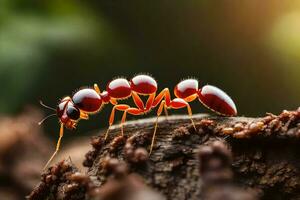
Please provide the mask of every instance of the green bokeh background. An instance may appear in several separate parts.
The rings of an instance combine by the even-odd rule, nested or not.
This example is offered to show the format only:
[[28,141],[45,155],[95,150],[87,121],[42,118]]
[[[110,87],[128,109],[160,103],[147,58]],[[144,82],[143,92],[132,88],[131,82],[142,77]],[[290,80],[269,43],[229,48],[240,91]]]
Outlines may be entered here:
[[[189,77],[196,77],[202,85],[209,83],[225,90],[235,100],[240,115],[259,116],[267,112],[277,113],[284,109],[294,109],[299,106],[300,94],[300,3],[296,1],[262,1],[258,0],[244,1],[219,1],[199,0],[183,1],[179,0],[143,1],[92,1],[50,0],[42,1],[2,0],[0,8],[0,79],[1,83],[0,104],[0,113],[13,115],[22,111],[26,105],[37,105],[40,99],[54,107],[60,98],[83,86],[91,86],[96,82],[102,90],[112,78],[121,76],[129,78],[140,72],[153,75],[159,83],[159,88],[168,87],[172,89],[179,80]],[[76,133],[106,127],[111,107],[107,105],[100,114],[94,116],[88,121],[80,122]],[[57,133],[58,128],[57,120],[51,119],[44,125],[48,133]],[[192,104],[194,112],[209,112],[197,102]],[[173,111],[170,113],[182,113],[182,111]]]

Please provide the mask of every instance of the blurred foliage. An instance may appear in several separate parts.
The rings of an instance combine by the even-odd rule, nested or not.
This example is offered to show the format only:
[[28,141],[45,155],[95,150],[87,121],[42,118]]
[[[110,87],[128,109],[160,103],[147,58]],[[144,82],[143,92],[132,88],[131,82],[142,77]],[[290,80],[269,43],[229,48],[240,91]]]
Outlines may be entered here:
[[[300,77],[299,79],[300,71],[300,15],[300,11],[293,11],[281,17],[278,21],[274,26],[271,32],[269,39],[269,46],[271,47],[274,54],[278,55],[277,59],[282,65],[286,67],[284,75],[288,82],[292,85],[300,86]],[[298,89],[298,98],[299,96],[299,87]]]
[[[48,70],[43,70],[51,60],[52,53],[57,50],[61,51],[79,47],[84,44],[91,43],[95,33],[94,23],[89,18],[89,16],[74,7],[73,11],[63,13],[59,12],[59,7],[56,9],[47,9],[48,14],[44,13],[40,16],[36,14],[42,10],[37,10],[37,12],[27,12],[29,11],[18,12],[17,5],[11,1],[6,1],[1,10],[3,10],[1,18],[0,41],[1,46],[0,51],[0,77],[5,85],[2,89],[2,95],[0,99],[0,110],[5,112],[12,111],[19,107],[21,102],[32,94],[32,90],[34,91],[39,79],[39,77]],[[66,6],[61,4],[62,7]]]
[[[292,109],[299,106],[300,40],[300,4],[294,1],[275,2],[258,0],[222,2],[206,1],[160,1],[148,3],[144,1],[92,1],[87,2],[66,0],[66,1],[53,0],[41,1],[2,0],[0,8],[0,76],[1,84],[0,113],[17,113],[29,104],[38,105],[38,100],[42,99],[48,104],[54,106],[60,98],[83,86],[90,86],[95,82],[99,84],[102,90],[112,78],[122,76],[129,78],[138,73],[143,72],[152,74],[157,80],[161,89],[168,86],[172,89],[179,80],[189,77],[197,77],[202,85],[209,83],[224,89],[236,102],[241,115],[260,115],[266,112],[278,112],[283,109]],[[80,131],[94,128],[106,127],[110,109],[106,107],[96,118],[80,123]],[[207,111],[196,101],[193,105],[194,113]],[[50,131],[57,130],[57,122],[51,120],[46,123]]]

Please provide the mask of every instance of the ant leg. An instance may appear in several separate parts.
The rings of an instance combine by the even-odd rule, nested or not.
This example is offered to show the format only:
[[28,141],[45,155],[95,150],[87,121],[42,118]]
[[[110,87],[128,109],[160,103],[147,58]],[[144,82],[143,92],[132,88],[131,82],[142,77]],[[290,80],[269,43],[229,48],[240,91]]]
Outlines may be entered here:
[[144,106],[145,107],[143,102],[139,96],[136,92],[132,92],[132,96],[133,100],[136,105],[140,110],[144,110]]
[[164,107],[164,112],[166,116],[166,119],[168,119],[168,112],[166,104]]
[[169,106],[171,101],[171,96],[168,88],[166,88],[163,90],[156,96],[152,105],[152,107],[156,107],[162,100],[164,98],[166,105]]
[[165,100],[165,104],[163,108],[164,110],[164,112],[166,116],[166,118],[168,117],[168,113],[167,109],[170,104],[171,100],[171,96],[168,88],[166,88],[160,92],[155,98],[153,102],[153,103],[152,107],[156,107],[162,100],[163,99]]
[[118,103],[116,99],[112,98],[111,97],[110,102],[112,105],[117,105]]
[[188,102],[187,104],[187,108],[190,119],[195,131],[197,130],[194,122],[192,116],[192,110]]
[[130,107],[131,106],[129,106],[125,104],[117,104],[119,105],[115,105],[112,110],[111,113],[109,120],[109,126],[105,135],[104,141],[105,140],[106,140],[108,136],[109,130],[109,129],[113,123],[114,122],[115,112],[116,109],[122,111],[124,111]]
[[145,111],[150,111],[152,108],[153,103],[156,95],[156,93],[151,93],[153,94],[150,94],[147,100],[146,105]]
[[84,112],[80,112],[80,117],[81,119],[85,119],[85,120],[89,119],[89,118],[88,114]]
[[63,138],[63,132],[64,126],[65,125],[61,124],[60,129],[59,139],[58,139],[55,152],[53,153],[51,157],[46,164],[43,169],[44,171],[53,159],[59,150],[61,142],[62,136]]
[[195,100],[198,96],[197,92],[196,94],[191,95],[183,99],[187,102],[191,102]]
[[156,93],[154,93],[150,94],[148,98],[146,104],[146,108],[145,106],[139,95],[135,92],[132,93],[132,97],[134,101],[134,102],[139,109],[140,110],[146,112],[150,111],[152,108],[152,107]]
[[100,89],[97,84],[94,84],[94,89],[99,95],[101,93]]
[[144,111],[137,108],[129,108],[125,110],[122,117],[121,123],[120,127],[121,125],[121,131],[122,135],[124,134],[123,130],[123,126],[126,120],[127,114],[128,113],[134,115],[141,115],[143,112]]
[[151,142],[150,150],[149,154],[150,156],[153,149],[155,138],[156,133],[157,131],[158,123],[158,119],[161,114],[163,109],[166,105],[164,104],[166,104],[165,100],[163,100],[160,105],[157,111],[157,117],[155,123],[154,130]]
[[195,130],[196,130],[196,127],[194,122],[192,118],[192,110],[188,102],[187,103],[184,99],[178,98],[176,98],[172,100],[170,104],[170,107],[174,109],[178,109],[182,108],[187,107],[188,114],[190,118],[192,124]]

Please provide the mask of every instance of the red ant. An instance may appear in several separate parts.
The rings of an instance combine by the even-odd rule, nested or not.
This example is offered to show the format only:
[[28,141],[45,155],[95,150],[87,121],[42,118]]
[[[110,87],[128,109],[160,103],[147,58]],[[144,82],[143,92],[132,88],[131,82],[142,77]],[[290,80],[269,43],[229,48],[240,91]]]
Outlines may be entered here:
[[[150,155],[153,148],[155,136],[157,128],[158,119],[164,109],[167,115],[167,109],[175,109],[186,108],[192,124],[196,130],[192,117],[192,110],[188,102],[194,101],[198,97],[201,103],[211,110],[220,115],[227,116],[233,116],[237,115],[236,106],[230,97],[224,92],[215,86],[207,85],[201,88],[198,87],[198,81],[195,79],[186,79],[177,84],[174,91],[176,98],[172,99],[168,88],[163,89],[157,96],[157,83],[154,78],[148,75],[137,75],[129,81],[123,78],[118,78],[111,81],[107,86],[105,91],[101,92],[97,84],[94,84],[94,88],[83,88],[76,92],[72,97],[68,96],[62,99],[58,105],[56,111],[56,114],[60,121],[60,132],[55,151],[47,163],[45,167],[47,167],[59,150],[64,128],[74,129],[80,119],[88,119],[90,114],[94,114],[100,111],[103,105],[110,103],[113,105],[109,120],[109,126],[105,135],[105,140],[108,137],[109,129],[114,122],[115,114],[115,110],[123,111],[123,115],[121,121],[121,135],[124,136],[123,126],[126,120],[127,114],[136,115],[140,115],[148,113],[154,108],[158,106],[157,117],[155,122],[154,131],[150,148]],[[136,107],[131,107],[126,104],[118,104],[117,101],[129,98],[132,97]],[[148,96],[146,103],[141,100],[140,95]],[[55,110],[45,105],[41,102],[42,105],[53,110]]]

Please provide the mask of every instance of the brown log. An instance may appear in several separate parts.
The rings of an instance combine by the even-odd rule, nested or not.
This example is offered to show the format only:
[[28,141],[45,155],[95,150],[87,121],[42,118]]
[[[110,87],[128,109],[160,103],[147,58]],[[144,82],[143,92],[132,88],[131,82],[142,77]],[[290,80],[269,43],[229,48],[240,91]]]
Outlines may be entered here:
[[[103,135],[93,138],[91,143],[94,148],[86,154],[85,166],[89,169],[87,174],[83,174],[85,181],[75,181],[67,177],[75,176],[77,170],[69,164],[69,171],[53,172],[61,163],[45,172],[41,184],[30,194],[29,199],[42,199],[46,198],[51,199],[132,199],[137,198],[127,195],[135,195],[142,191],[151,191],[143,196],[152,199],[188,200],[199,199],[300,199],[300,193],[300,108],[294,111],[284,111],[279,115],[268,114],[264,117],[258,118],[236,117],[222,117],[198,114],[193,117],[196,124],[195,131],[187,116],[174,116],[167,118],[161,117],[157,133],[155,147],[150,156],[147,151],[150,145],[155,118],[134,121],[128,122],[124,128],[125,136],[120,136],[120,130],[118,126],[112,127],[108,139],[103,142]],[[69,193],[64,189],[72,188]],[[158,193],[164,196],[157,197]],[[55,179],[51,178],[55,173]],[[112,196],[117,193],[118,197]]]
[[42,118],[42,114],[38,110],[31,107],[27,107],[24,112],[17,116],[1,116],[0,119],[0,199],[14,200],[23,199],[26,194],[28,194],[40,179],[40,171],[45,161],[45,159],[50,153],[48,148],[51,144],[37,123]]

